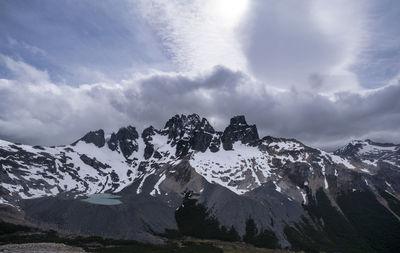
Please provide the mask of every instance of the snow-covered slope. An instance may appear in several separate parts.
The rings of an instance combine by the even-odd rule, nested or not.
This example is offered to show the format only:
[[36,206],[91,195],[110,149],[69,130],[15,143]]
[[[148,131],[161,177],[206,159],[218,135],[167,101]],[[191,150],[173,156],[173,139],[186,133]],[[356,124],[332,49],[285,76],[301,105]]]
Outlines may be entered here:
[[389,143],[379,143],[368,140],[362,141],[356,140],[337,150],[335,154],[344,156],[349,157],[357,158],[368,164],[376,165],[380,161],[392,164],[394,166],[400,166],[400,145],[393,144]]
[[[0,146],[1,187],[4,193],[2,197],[10,201],[20,198],[24,199],[55,195],[63,193],[77,196],[108,192],[118,192],[134,181],[145,170],[147,174],[152,172],[151,166],[146,166],[142,163],[145,144],[136,134],[136,138],[129,140],[130,147],[124,144],[128,143],[128,139],[117,140],[117,145],[112,145],[112,137],[105,140],[103,130],[88,133],[85,137],[70,145],[53,147],[30,146],[1,141]],[[169,160],[169,145],[165,143],[161,144],[163,135],[159,139],[155,137],[153,142],[156,149],[163,156],[156,161],[160,163]],[[134,127],[120,128],[119,133],[129,129],[135,133]],[[154,163],[154,159],[147,159],[150,164]]]

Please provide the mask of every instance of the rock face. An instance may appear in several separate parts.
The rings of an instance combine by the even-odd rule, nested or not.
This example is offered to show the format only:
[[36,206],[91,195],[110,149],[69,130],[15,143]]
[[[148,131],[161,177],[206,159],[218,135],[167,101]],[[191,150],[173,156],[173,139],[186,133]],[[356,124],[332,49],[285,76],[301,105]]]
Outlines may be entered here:
[[131,156],[133,152],[137,152],[138,151],[138,147],[137,140],[139,136],[135,128],[136,127],[129,126],[128,127],[124,127],[119,129],[118,133],[113,133],[108,141],[108,147],[113,151],[117,150],[119,148],[125,158],[129,158],[129,156]]
[[163,134],[168,135],[168,139],[171,140],[171,145],[176,147],[176,157],[183,157],[187,155],[190,149],[203,152],[208,148],[215,132],[213,128],[205,118],[201,119],[197,114],[193,114],[188,116],[182,115],[177,115],[170,119],[166,124],[164,128],[161,132]]
[[[65,230],[80,234],[132,239],[153,242],[160,242],[155,233],[162,233],[166,229],[177,229],[174,212],[180,206],[185,193],[191,192],[192,196],[209,208],[210,212],[226,227],[234,226],[241,236],[245,234],[245,222],[250,216],[256,221],[259,231],[266,229],[274,232],[284,248],[293,246],[293,235],[306,237],[303,241],[315,241],[304,231],[310,231],[308,224],[322,234],[326,231],[341,231],[334,224],[356,228],[363,232],[367,228],[357,227],[369,221],[353,222],[355,211],[345,204],[352,201],[369,200],[368,204],[362,203],[356,205],[367,210],[373,206],[382,211],[374,213],[371,219],[390,221],[390,224],[376,222],[374,229],[382,231],[399,229],[400,163],[400,145],[382,144],[369,141],[354,141],[333,153],[309,147],[294,139],[278,138],[269,136],[260,138],[255,125],[248,125],[244,116],[234,116],[223,132],[216,131],[207,120],[193,113],[192,115],[174,115],[161,130],[148,126],[140,135],[133,126],[124,127],[106,137],[103,130],[90,132],[71,145],[52,147],[31,146],[0,141],[0,204],[24,210],[27,219],[47,227]],[[118,201],[109,201],[101,198],[95,203],[81,201],[97,194],[112,194]],[[392,235],[396,233],[388,231],[386,240],[397,241]],[[343,222],[332,222],[333,215]],[[326,235],[330,241],[339,238]],[[336,245],[347,244],[336,240]]]
[[145,129],[144,130],[142,134],[142,138],[146,146],[145,145],[144,153],[144,157],[146,160],[150,158],[153,155],[154,151],[154,146],[151,142],[152,140],[152,136],[154,136],[157,132],[158,134],[157,129],[156,131],[152,126]]
[[244,144],[255,144],[259,139],[258,133],[257,129],[255,125],[248,125],[246,121],[244,116],[235,116],[230,120],[230,124],[224,131],[222,135],[221,140],[223,144],[223,148],[226,150],[232,150],[232,144],[238,141]]
[[79,140],[73,144],[73,145],[77,143],[79,141],[83,141],[87,143],[91,143],[98,147],[103,147],[105,144],[104,130],[100,129],[101,130],[93,131],[92,131],[88,133]]

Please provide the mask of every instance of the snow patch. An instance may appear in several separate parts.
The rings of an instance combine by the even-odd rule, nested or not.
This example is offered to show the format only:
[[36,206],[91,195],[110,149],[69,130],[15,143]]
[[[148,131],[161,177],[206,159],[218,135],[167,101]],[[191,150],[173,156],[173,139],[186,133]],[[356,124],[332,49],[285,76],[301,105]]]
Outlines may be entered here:
[[300,192],[303,198],[303,204],[306,204],[307,202],[307,196],[305,192],[304,194],[301,190]]
[[157,194],[161,194],[161,192],[159,188],[159,185],[166,179],[166,175],[164,174],[163,174],[154,186],[154,188],[150,193],[150,195],[155,196]]
[[328,187],[328,183],[326,177],[324,177],[324,181],[325,189],[328,189],[329,185]]
[[276,188],[276,191],[281,192],[282,192],[281,186],[280,188],[277,183],[275,181],[273,182]]
[[[197,152],[193,154],[189,162],[193,168],[209,182],[219,184],[238,194],[242,194],[259,186],[268,178],[272,175],[271,168],[268,162],[271,158],[269,154],[261,151],[256,147],[249,146],[238,142],[233,144],[233,150],[229,150],[227,151],[222,149],[218,152],[214,153],[209,150],[202,152]],[[246,187],[241,187],[237,186],[245,180],[254,181],[254,185],[247,184]],[[237,184],[231,184],[231,180],[237,182]],[[253,178],[251,180],[247,177]]]

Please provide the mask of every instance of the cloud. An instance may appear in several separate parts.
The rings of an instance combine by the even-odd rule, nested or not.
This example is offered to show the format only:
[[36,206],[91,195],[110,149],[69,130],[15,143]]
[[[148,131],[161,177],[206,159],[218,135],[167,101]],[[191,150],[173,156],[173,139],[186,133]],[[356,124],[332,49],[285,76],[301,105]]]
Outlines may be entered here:
[[16,0],[0,2],[0,9],[4,10],[0,22],[0,138],[31,144],[58,144],[69,143],[90,130],[101,128],[111,131],[128,124],[142,128],[151,124],[161,128],[168,118],[177,113],[197,113],[209,119],[219,130],[223,130],[232,115],[245,114],[249,122],[256,123],[262,135],[268,135],[297,138],[309,144],[329,148],[355,138],[371,138],[381,141],[400,142],[398,130],[399,118],[399,82],[400,76],[397,20],[400,6],[394,1],[324,1],[312,0],[299,2],[287,0],[275,1],[224,0],[186,1],[151,0],[125,0],[116,5],[113,1],[79,1],[79,3],[67,1],[31,1],[27,3]]
[[16,80],[23,82],[37,83],[38,82],[48,82],[50,79],[47,71],[41,71],[26,63],[21,61],[16,61],[9,57],[0,54],[0,63],[4,63],[2,64],[13,73]]
[[[397,45],[396,18],[400,5],[385,1],[379,4],[371,1],[347,1],[343,0],[327,1],[310,0],[301,3],[289,0],[275,1],[249,1],[245,0],[225,1],[175,1],[153,0],[151,1],[140,1],[140,12],[158,38],[168,57],[175,65],[174,71],[199,73],[208,70],[217,65],[222,65],[230,69],[242,71],[275,87],[305,89],[327,94],[345,90],[353,91],[384,86],[392,78],[398,74],[396,60],[400,54],[392,45]],[[376,15],[386,12],[390,7],[389,18],[376,19]],[[391,48],[390,58],[386,55]],[[387,35],[386,27],[390,28]]]
[[9,45],[13,48],[22,48],[34,55],[43,54],[41,55],[46,55],[46,52],[43,50],[35,46],[33,46],[28,43],[24,42],[25,41],[20,42],[11,37],[7,35],[6,34],[6,39]]
[[[367,10],[366,4],[359,1],[303,1],[299,2],[287,0],[279,1],[270,1],[252,1],[252,11],[243,27],[242,45],[246,55],[251,73],[259,79],[277,87],[288,88],[292,87],[307,89],[312,89],[317,92],[335,92],[339,90],[356,90],[360,88],[357,77],[350,69],[354,63],[367,38],[366,19],[365,14]],[[319,81],[317,85],[313,82],[316,76]]]
[[369,16],[368,26],[370,35],[367,45],[361,53],[353,70],[357,75],[360,82],[364,87],[372,88],[381,87],[400,75],[400,30],[398,29],[398,25],[400,17],[400,5],[398,1],[383,0],[381,1],[373,1],[370,5],[368,16]]
[[[40,69],[46,69],[54,82],[74,85],[111,80],[118,81],[129,78],[132,72],[143,72],[153,69],[195,74],[208,71],[216,65],[222,65],[230,69],[242,71],[274,87],[305,89],[321,93],[332,93],[342,90],[354,90],[380,87],[399,74],[399,33],[397,28],[400,6],[396,1],[384,0],[380,1],[346,0],[325,1],[313,0],[299,2],[288,0],[275,1],[269,0],[209,0],[179,1],[157,0],[123,0],[116,5],[112,0],[94,1],[83,0],[78,3],[67,1],[28,1],[0,1],[0,9],[4,10],[0,18],[0,53],[21,60]],[[0,76],[7,76],[4,68],[0,69]]]
[[237,38],[236,30],[242,19],[245,16],[249,0],[222,0],[218,1],[210,0],[179,1],[157,0],[142,0],[140,5],[140,9],[143,16],[152,29],[160,39],[160,41],[168,56],[176,66],[176,70],[180,72],[196,72],[207,71],[211,68],[217,65],[223,65],[232,69],[239,70],[246,70],[246,58],[243,54],[239,40]]
[[[52,80],[58,83],[67,83],[71,85],[101,81],[105,79],[121,80],[129,75],[134,71],[145,71],[150,68],[156,68],[162,70],[169,70],[172,65],[164,54],[163,49],[157,38],[148,26],[136,6],[138,1],[123,0],[116,4],[112,0],[96,1],[85,0],[79,1],[40,1],[34,0],[27,2],[17,0],[13,1],[0,1],[0,8],[3,12],[0,16],[0,53],[7,55],[15,59],[22,59],[27,63],[41,69],[46,69]],[[0,76],[4,76],[6,69],[0,67]],[[89,76],[88,72],[103,73]]]
[[[137,76],[118,83],[97,83],[73,87],[66,85],[57,85],[48,80],[45,73],[37,76],[44,80],[19,79],[0,79],[0,120],[1,138],[33,144],[44,144],[49,145],[70,143],[88,131],[101,128],[111,131],[123,126],[130,124],[142,129],[150,124],[160,128],[173,115],[179,113],[197,113],[209,119],[217,129],[222,130],[228,123],[231,116],[239,114],[246,115],[248,122],[257,124],[260,134],[287,137],[294,137],[306,143],[326,148],[343,144],[351,139],[371,137],[381,141],[400,141],[400,136],[398,132],[400,105],[398,98],[400,94],[400,83],[365,93],[356,93],[344,92],[335,94],[334,98],[296,89],[281,90],[271,87],[262,82],[256,81],[240,71],[233,71],[223,67],[216,67],[210,72],[190,77],[177,73],[154,72],[150,74]],[[25,63],[2,57],[12,66],[16,76],[23,76],[27,68]]]

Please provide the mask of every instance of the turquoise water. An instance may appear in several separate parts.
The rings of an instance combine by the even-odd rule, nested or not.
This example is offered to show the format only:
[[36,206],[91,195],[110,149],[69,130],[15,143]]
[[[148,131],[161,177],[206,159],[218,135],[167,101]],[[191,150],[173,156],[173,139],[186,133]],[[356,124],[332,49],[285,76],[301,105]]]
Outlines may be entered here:
[[119,200],[117,199],[121,196],[104,193],[98,193],[100,194],[95,194],[89,195],[87,199],[83,199],[82,201],[87,202],[92,204],[103,205],[118,205],[123,203]]

